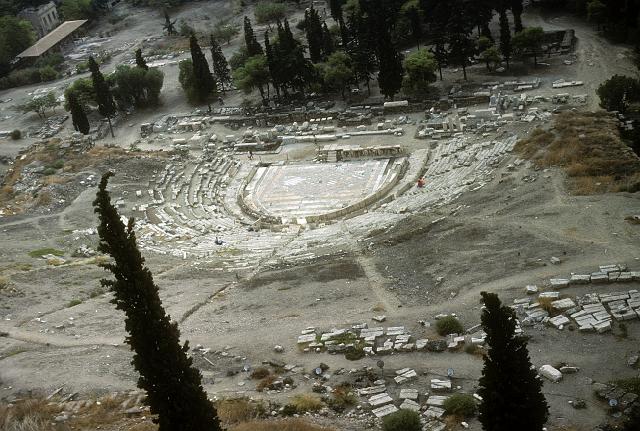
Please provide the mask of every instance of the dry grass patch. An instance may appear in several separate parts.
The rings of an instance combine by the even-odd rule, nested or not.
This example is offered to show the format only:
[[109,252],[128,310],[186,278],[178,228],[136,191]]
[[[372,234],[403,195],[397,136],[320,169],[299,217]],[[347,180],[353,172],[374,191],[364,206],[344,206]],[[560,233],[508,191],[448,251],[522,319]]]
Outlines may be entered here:
[[255,421],[243,423],[230,428],[229,431],[333,431],[332,429],[319,426],[300,419],[285,419],[283,420]]
[[302,414],[308,412],[316,412],[322,409],[325,404],[319,396],[315,394],[298,394],[290,399],[289,405],[294,407],[298,414]]
[[237,399],[229,399],[221,400],[216,403],[216,407],[219,418],[225,427],[242,422],[245,422],[255,420],[261,416],[264,412],[264,408],[259,404],[246,398],[239,398]]
[[12,406],[5,404],[0,404],[0,429],[7,431],[44,431],[55,430],[51,424],[51,420],[54,415],[59,413],[60,409],[54,404],[50,404],[46,401],[41,399],[30,399],[18,402]]
[[569,188],[573,194],[583,195],[625,191],[633,192],[640,190],[640,159],[622,139],[617,126],[617,119],[606,113],[585,113],[563,112],[556,117],[553,127],[549,130],[535,129],[529,137],[516,144],[516,151],[539,167],[543,168],[555,166],[563,168],[569,178]]

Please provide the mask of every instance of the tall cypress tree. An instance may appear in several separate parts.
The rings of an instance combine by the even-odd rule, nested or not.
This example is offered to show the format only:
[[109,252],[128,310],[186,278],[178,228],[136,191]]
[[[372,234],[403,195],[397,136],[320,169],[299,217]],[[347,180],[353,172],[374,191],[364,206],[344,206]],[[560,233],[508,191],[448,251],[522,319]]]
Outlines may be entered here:
[[[265,52],[268,67],[271,78],[271,81],[274,88],[278,97],[280,96],[280,91],[281,79],[279,69],[279,65],[275,56],[274,51],[271,45],[268,31],[266,31],[264,36]],[[281,24],[278,20],[277,26],[280,28]]]
[[500,41],[499,48],[505,60],[507,65],[507,70],[509,67],[509,62],[512,54],[511,33],[508,18],[504,8],[499,11],[500,35]]
[[333,37],[330,32],[325,21],[324,21],[322,29],[322,47],[323,57],[328,58],[335,50],[333,41]]
[[211,99],[217,91],[215,79],[210,71],[208,63],[198,43],[196,36],[193,33],[190,38],[190,46],[193,68],[193,73],[194,83],[200,100],[207,103],[210,112],[211,110]]
[[309,54],[312,62],[317,63],[322,60],[323,34],[320,18],[318,13],[312,5],[310,8],[305,11],[305,32],[309,50]]
[[393,99],[394,95],[399,91],[402,85],[402,81],[404,72],[402,64],[402,57],[393,44],[389,35],[387,32],[380,38],[377,57],[378,57],[379,67],[378,81],[381,93],[387,97]]
[[514,32],[517,33],[521,32],[523,29],[522,21],[521,17],[523,12],[523,4],[522,0],[511,0],[511,10],[514,17]]
[[489,349],[484,358],[484,366],[480,380],[478,393],[482,398],[479,408],[479,418],[484,430],[491,431],[541,431],[548,418],[548,406],[541,391],[542,383],[531,363],[525,339],[515,335],[516,319],[514,311],[509,307],[502,305],[497,295],[493,293],[481,292],[485,308],[480,318]]
[[219,81],[220,82],[223,93],[225,93],[225,85],[230,84],[232,80],[231,75],[230,69],[227,61],[223,53],[220,45],[215,39],[212,34],[210,37],[211,43],[212,65],[214,73]]
[[245,16],[244,19],[244,34],[247,51],[250,57],[258,55],[263,55],[264,53],[261,45],[258,43],[252,27],[251,22],[249,18]]
[[148,268],[144,266],[144,260],[137,246],[133,218],[129,219],[126,228],[112,202],[106,188],[111,172],[102,176],[96,198],[93,204],[100,221],[98,232],[100,240],[98,250],[111,256],[112,262],[100,265],[114,274],[115,279],[101,280],[101,284],[109,288],[114,295],[111,302],[125,313],[125,327],[128,333],[126,341],[134,352],[132,363],[139,373],[138,386],[147,392],[147,400],[152,414],[156,414],[160,431],[217,431],[221,430],[215,407],[209,400],[201,384],[201,374],[192,364],[192,358],[187,356],[188,341],[180,346],[180,333],[176,323],[171,321],[162,306],[157,287]]
[[148,70],[149,68],[144,58],[143,58],[141,49],[137,49],[135,52],[135,56],[136,66],[145,70]]
[[90,56],[88,62],[89,69],[91,73],[94,91],[96,96],[96,101],[98,105],[98,110],[102,116],[104,116],[108,121],[112,137],[115,137],[113,131],[111,119],[116,113],[116,106],[109,86],[99,69],[98,65],[95,61],[92,56]]
[[74,92],[70,92],[67,96],[68,107],[72,117],[72,123],[75,130],[80,132],[85,135],[89,134],[90,128],[90,124],[87,117],[85,112],[82,106],[79,102]]

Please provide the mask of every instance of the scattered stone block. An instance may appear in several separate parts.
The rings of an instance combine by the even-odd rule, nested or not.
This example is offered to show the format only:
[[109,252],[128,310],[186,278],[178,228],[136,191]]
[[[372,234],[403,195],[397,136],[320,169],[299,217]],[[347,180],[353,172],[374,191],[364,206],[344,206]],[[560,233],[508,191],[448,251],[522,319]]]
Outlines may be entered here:
[[316,335],[317,334],[314,333],[310,334],[300,335],[298,338],[298,344],[304,344],[314,342],[316,339]]
[[577,284],[587,284],[591,282],[591,275],[587,274],[572,274],[570,278],[570,284],[574,285]]
[[552,288],[554,288],[558,289],[565,288],[569,286],[569,279],[562,279],[557,278],[553,279],[550,279],[550,284]]
[[568,298],[558,300],[554,301],[551,303],[552,307],[558,310],[563,311],[570,309],[576,306],[576,305],[572,299]]
[[392,404],[388,405],[386,405],[372,410],[372,412],[377,418],[381,418],[398,411],[398,408],[396,407]]
[[559,299],[560,294],[559,292],[551,291],[547,292],[544,292],[540,293],[538,297],[541,298]]
[[578,372],[579,371],[579,367],[567,366],[563,366],[565,367],[561,367],[559,371],[563,374],[574,374]]
[[449,398],[448,396],[430,395],[425,403],[429,406],[441,407],[445,404],[443,403]]
[[417,412],[421,411],[420,410],[420,405],[416,402],[410,399],[405,399],[400,406],[401,411],[402,410],[411,410]]
[[538,291],[538,287],[535,285],[527,285],[525,288],[525,290],[526,294],[531,295],[536,294]]
[[570,320],[565,316],[561,315],[548,319],[549,324],[558,329],[562,329],[566,324],[570,323]]
[[381,322],[379,323],[386,321],[386,316],[384,315],[379,315],[381,316],[376,316],[372,317],[372,321],[373,320],[377,322]]
[[383,393],[387,390],[385,385],[377,385],[375,386],[369,387],[361,389],[358,390],[358,394],[361,396],[375,395]]
[[431,380],[431,384],[430,386],[432,390],[437,391],[447,391],[451,390],[452,386],[450,380],[433,379]]
[[393,403],[393,399],[385,392],[384,393],[376,394],[372,396],[368,399],[368,403],[374,408],[376,408],[384,405]]
[[611,321],[604,321],[594,325],[594,330],[599,333],[603,333],[611,330]]
[[548,379],[553,382],[557,382],[561,380],[562,378],[562,373],[551,365],[544,365],[540,367],[539,372],[542,376]]
[[416,389],[401,389],[400,391],[399,398],[405,400],[403,399],[417,400],[418,398],[418,390]]

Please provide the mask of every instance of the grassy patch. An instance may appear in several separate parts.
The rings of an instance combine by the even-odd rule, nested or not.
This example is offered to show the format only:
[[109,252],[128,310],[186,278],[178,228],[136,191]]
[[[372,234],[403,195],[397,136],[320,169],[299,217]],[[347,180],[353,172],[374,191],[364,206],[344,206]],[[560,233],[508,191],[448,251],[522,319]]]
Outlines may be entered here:
[[4,276],[0,276],[0,290],[3,289],[4,289],[9,286],[10,282],[10,280],[8,277]]
[[234,424],[255,420],[264,413],[264,406],[246,398],[239,398],[237,399],[229,399],[221,400],[216,403],[216,408],[221,422],[227,427]]
[[34,250],[28,253],[30,257],[35,258],[41,258],[46,255],[51,254],[57,256],[64,256],[64,251],[52,248],[44,248],[40,249]]
[[321,427],[297,418],[291,418],[291,419],[260,421],[255,421],[243,423],[230,428],[229,431],[333,431],[329,428]]
[[622,139],[617,126],[617,120],[611,115],[604,113],[582,113],[566,112],[556,116],[553,127],[549,130],[535,129],[529,137],[516,144],[516,151],[539,167],[544,168],[554,166],[563,168],[569,178],[569,188],[574,194],[585,195],[609,192],[636,191],[640,188],[640,159]]
[[106,293],[106,290],[102,287],[98,287],[89,291],[89,298],[93,299]]
[[630,378],[617,380],[612,381],[611,383],[625,390],[625,391],[632,392],[640,396],[640,377],[634,377]]
[[67,308],[69,308],[73,307],[82,303],[82,300],[77,299],[73,299],[67,304]]
[[314,394],[298,394],[291,398],[288,405],[294,407],[297,413],[302,414],[308,412],[316,412],[324,407],[324,403],[318,395]]

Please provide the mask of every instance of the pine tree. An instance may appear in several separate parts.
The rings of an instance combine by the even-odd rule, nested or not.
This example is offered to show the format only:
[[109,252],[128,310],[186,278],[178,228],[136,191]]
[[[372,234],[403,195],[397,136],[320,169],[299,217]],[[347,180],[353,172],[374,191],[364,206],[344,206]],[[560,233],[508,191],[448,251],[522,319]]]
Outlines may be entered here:
[[115,279],[101,279],[101,285],[109,288],[114,295],[112,303],[125,313],[125,327],[128,333],[126,341],[134,352],[132,363],[139,374],[138,387],[146,391],[151,413],[159,417],[155,420],[161,431],[217,431],[221,430],[216,410],[202,387],[200,372],[192,366],[192,359],[185,354],[189,349],[188,341],[180,346],[180,333],[177,326],[164,311],[151,272],[144,265],[144,260],[137,246],[133,218],[125,226],[111,200],[106,188],[111,172],[102,176],[96,198],[93,204],[100,221],[98,232],[100,240],[98,250],[111,256],[112,262],[100,266],[113,273]]
[[511,33],[508,19],[505,8],[499,11],[500,19],[499,17],[500,27],[500,46],[499,44],[500,51],[505,60],[507,65],[507,70],[509,67],[509,63],[512,54]]
[[262,47],[257,41],[256,37],[253,30],[250,19],[245,16],[244,19],[244,34],[248,55],[250,57],[264,54]]
[[214,73],[220,83],[223,93],[225,93],[225,86],[232,82],[230,69],[227,61],[222,51],[222,48],[212,35],[211,35],[210,39],[211,43],[212,65]]
[[164,11],[165,23],[163,29],[167,31],[168,36],[173,36],[177,34],[175,27],[176,20],[171,21],[171,20],[168,13],[166,9]]
[[193,69],[194,86],[201,101],[206,102],[210,112],[211,110],[211,99],[217,91],[215,79],[211,73],[205,56],[202,51],[194,34],[192,34],[190,38],[190,46]]
[[384,96],[393,99],[394,95],[401,89],[403,76],[404,72],[402,64],[402,58],[400,54],[392,44],[390,34],[386,33],[380,39],[377,55],[379,64],[379,69],[378,80],[380,91]]
[[485,308],[480,318],[489,349],[484,358],[484,366],[480,380],[478,393],[482,398],[479,408],[479,418],[484,430],[491,431],[541,431],[548,418],[548,406],[541,391],[542,383],[531,363],[525,339],[515,335],[516,321],[515,313],[510,307],[502,305],[497,295],[492,293],[481,292]]
[[137,49],[135,53],[135,59],[137,67],[141,68],[145,70],[148,70],[149,68],[144,59],[142,55],[142,53],[141,49]]
[[459,64],[463,70],[464,79],[467,80],[466,68],[470,57],[475,53],[475,45],[470,36],[474,26],[473,17],[469,15],[468,4],[461,0],[449,0],[450,5],[449,14],[449,19],[447,23],[447,28],[449,48],[449,60],[453,63]]
[[68,107],[72,117],[72,123],[75,130],[80,132],[85,135],[89,134],[90,128],[90,124],[82,106],[77,99],[75,93],[71,92],[67,96]]
[[99,69],[98,65],[91,55],[88,61],[89,70],[90,70],[99,113],[104,117],[107,118],[109,125],[112,137],[115,137],[112,129],[111,118],[116,114],[116,108],[109,85],[105,80]]

